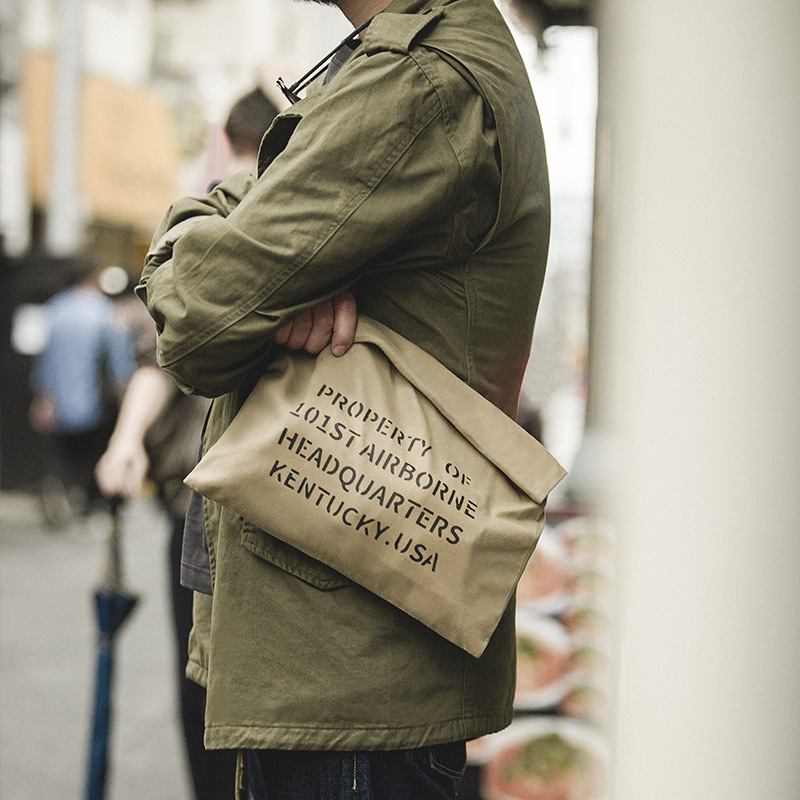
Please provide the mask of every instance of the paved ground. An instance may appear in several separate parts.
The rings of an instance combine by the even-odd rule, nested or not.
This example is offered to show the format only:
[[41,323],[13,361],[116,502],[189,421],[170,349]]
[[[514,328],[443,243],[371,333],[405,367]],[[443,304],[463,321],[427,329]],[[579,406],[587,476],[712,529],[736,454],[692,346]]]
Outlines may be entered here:
[[[94,661],[94,620],[90,597],[94,583],[100,576],[105,551],[103,519],[95,519],[94,530],[74,530],[55,535],[44,530],[34,502],[24,495],[0,495],[0,796],[6,800],[69,800],[83,797]],[[139,501],[125,512],[124,549],[129,587],[141,596],[140,605],[121,632],[118,646],[114,716],[113,765],[107,800],[178,800],[189,798],[172,684],[173,649],[167,609],[166,523],[151,504]]]

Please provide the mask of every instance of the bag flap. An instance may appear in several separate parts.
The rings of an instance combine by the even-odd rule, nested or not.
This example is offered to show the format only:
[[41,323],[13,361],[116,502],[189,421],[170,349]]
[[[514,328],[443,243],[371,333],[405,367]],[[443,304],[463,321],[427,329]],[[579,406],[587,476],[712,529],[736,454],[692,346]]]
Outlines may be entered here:
[[359,319],[355,337],[356,342],[374,345],[379,348],[401,374],[415,386],[472,445],[482,453],[516,485],[538,504],[543,504],[551,490],[566,476],[566,472],[545,447],[488,400],[465,383],[429,354],[399,334],[377,321],[362,315]]

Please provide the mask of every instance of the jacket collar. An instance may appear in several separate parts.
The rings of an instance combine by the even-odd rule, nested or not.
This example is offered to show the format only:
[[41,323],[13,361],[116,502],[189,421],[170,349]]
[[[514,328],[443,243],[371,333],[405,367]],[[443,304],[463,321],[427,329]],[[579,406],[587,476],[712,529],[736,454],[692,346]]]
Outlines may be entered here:
[[435,7],[446,5],[448,2],[441,0],[392,0],[383,13],[406,14],[419,14],[429,10]]

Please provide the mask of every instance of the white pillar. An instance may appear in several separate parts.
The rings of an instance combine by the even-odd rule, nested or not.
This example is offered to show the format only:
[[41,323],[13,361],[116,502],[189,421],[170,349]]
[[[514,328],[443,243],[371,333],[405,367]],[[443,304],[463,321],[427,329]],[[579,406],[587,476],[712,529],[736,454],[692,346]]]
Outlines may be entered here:
[[5,255],[22,256],[30,247],[30,233],[31,205],[28,181],[28,156],[20,92],[22,46],[20,33],[22,12],[20,0],[0,3],[0,81],[3,90],[0,94],[0,236]]
[[600,103],[593,321],[592,412],[594,431],[611,432],[614,446],[605,465],[619,537],[617,695],[612,733],[616,754],[615,800],[791,800],[800,797],[800,262],[800,4],[795,0],[601,0],[599,13]]
[[79,183],[81,40],[83,17],[81,0],[57,0],[57,21],[55,38],[56,72],[52,137],[50,191],[46,230],[46,244],[48,252],[55,256],[71,256],[79,250],[82,238],[83,214]]

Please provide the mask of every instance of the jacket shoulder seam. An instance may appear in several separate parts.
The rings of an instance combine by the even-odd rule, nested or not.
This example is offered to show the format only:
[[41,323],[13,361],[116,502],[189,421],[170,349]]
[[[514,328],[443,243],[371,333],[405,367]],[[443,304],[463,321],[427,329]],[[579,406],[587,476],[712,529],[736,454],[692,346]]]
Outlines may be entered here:
[[[464,154],[459,142],[453,133],[453,119],[451,105],[444,100],[441,88],[434,79],[430,71],[423,63],[426,58],[422,51],[409,52],[409,57],[413,60],[418,69],[432,89],[436,97],[442,119],[445,137],[452,152],[458,168],[458,197],[463,198],[465,181]],[[455,250],[455,224],[456,214],[452,214],[450,220],[450,227],[447,251],[449,257],[453,257]]]

